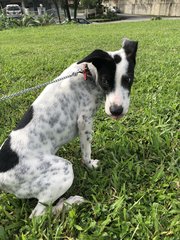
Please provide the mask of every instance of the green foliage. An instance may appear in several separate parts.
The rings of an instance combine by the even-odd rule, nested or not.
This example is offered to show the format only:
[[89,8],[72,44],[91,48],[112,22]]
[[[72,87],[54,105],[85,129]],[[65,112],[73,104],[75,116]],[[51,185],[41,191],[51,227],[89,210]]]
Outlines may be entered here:
[[15,19],[9,18],[7,18],[4,14],[0,14],[0,30],[12,28],[16,26],[15,21]]
[[151,20],[162,20],[162,17],[158,16],[154,16],[156,17],[152,17]]
[[124,20],[128,17],[122,16],[120,16],[115,13],[113,13],[109,11],[108,10],[107,14],[97,14],[97,15],[93,17],[91,15],[90,19],[93,19],[94,22],[101,22],[116,21]]
[[[167,21],[150,21],[134,23],[75,25],[51,26],[35,28],[25,28],[11,29],[0,33],[0,44],[1,48],[0,61],[0,95],[14,92],[52,79],[58,75],[73,62],[81,59],[96,48],[113,51],[120,48],[120,40],[125,36],[139,41],[139,48],[137,57],[136,78],[132,89],[129,113],[121,121],[115,121],[106,116],[103,105],[97,114],[94,123],[94,134],[92,146],[93,157],[101,160],[100,168],[96,170],[90,170],[81,164],[79,141],[76,139],[59,150],[59,155],[72,161],[74,168],[75,178],[72,188],[66,193],[66,197],[77,194],[84,196],[87,202],[79,206],[74,206],[69,212],[63,211],[57,216],[52,216],[50,207],[45,216],[30,220],[28,216],[37,202],[30,200],[20,200],[10,194],[0,192],[0,239],[31,240],[38,239],[98,240],[161,240],[178,240],[180,235],[180,223],[178,191],[180,187],[179,176],[179,145],[178,138],[179,98],[178,94],[179,74],[179,47],[180,43],[179,20]],[[0,103],[0,142],[2,143],[14,127],[30,104],[34,101],[40,90]]]
[[21,27],[26,27],[39,26],[43,26],[53,24],[55,23],[54,17],[52,15],[46,14],[45,14],[41,16],[25,15],[23,15],[23,17],[19,19],[9,18],[8,18],[4,14],[0,15],[0,30],[12,28]]
[[97,6],[98,2],[98,0],[82,0],[81,3],[81,5],[85,8],[93,8]]

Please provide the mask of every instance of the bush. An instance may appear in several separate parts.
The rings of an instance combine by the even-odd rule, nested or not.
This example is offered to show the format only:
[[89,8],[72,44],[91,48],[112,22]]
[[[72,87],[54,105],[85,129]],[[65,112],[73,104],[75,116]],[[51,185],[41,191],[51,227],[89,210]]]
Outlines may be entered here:
[[55,20],[53,16],[48,14],[43,14],[45,15],[39,16],[35,19],[35,24],[37,24],[39,26],[43,26],[53,24],[55,23]]
[[9,18],[7,17],[3,14],[1,14],[0,17],[0,30],[12,28],[18,27],[22,27],[39,26],[43,26],[53,24],[55,23],[55,20],[53,16],[48,14],[45,14],[41,16],[25,15],[20,19]]
[[124,20],[128,18],[124,16],[119,16],[115,13],[109,12],[106,14],[99,14],[94,17],[95,18],[91,18],[89,19],[93,19],[94,22],[102,22],[113,21]]
[[1,14],[0,17],[0,30],[7,29],[15,27],[15,25],[16,25],[14,21],[15,21],[15,20],[11,18],[7,18],[4,14]]
[[154,16],[156,17],[152,17],[151,20],[161,20],[163,19],[159,16]]

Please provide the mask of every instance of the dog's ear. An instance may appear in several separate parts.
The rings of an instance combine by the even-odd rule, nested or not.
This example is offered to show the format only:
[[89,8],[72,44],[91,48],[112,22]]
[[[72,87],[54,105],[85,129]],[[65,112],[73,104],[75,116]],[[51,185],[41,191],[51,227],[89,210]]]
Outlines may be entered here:
[[104,66],[104,64],[114,64],[114,59],[106,52],[102,50],[98,49],[95,50],[90,54],[83,59],[78,62],[78,64],[85,62],[91,62],[97,69],[97,70]]
[[114,59],[106,52],[98,49],[94,51],[89,55],[77,63],[89,62],[93,64],[96,68],[98,73],[98,82],[100,86],[104,91],[108,91],[108,89],[112,89],[113,88],[114,80],[116,65]]
[[133,60],[134,60],[135,63],[136,54],[138,46],[138,42],[137,41],[133,41],[126,38],[124,38],[123,41],[122,46],[125,51],[125,52],[127,56],[127,58],[129,58]]

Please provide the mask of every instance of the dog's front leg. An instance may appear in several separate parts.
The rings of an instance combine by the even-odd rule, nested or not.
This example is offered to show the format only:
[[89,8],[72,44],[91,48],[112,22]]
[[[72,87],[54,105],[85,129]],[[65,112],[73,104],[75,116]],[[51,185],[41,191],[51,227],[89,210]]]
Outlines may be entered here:
[[91,148],[92,130],[92,117],[89,117],[84,114],[83,114],[79,116],[78,121],[78,125],[80,140],[81,149],[82,153],[82,159],[83,163],[85,163],[87,167],[91,168],[97,168],[99,160],[95,160],[91,159]]

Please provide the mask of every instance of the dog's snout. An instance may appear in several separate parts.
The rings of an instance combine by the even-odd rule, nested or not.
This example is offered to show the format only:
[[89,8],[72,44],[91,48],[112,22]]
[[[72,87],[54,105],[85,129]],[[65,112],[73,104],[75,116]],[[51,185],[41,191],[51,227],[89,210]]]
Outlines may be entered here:
[[112,105],[111,107],[110,105],[110,111],[113,116],[120,116],[121,115],[123,111],[123,107],[120,105],[121,106],[116,105]]

